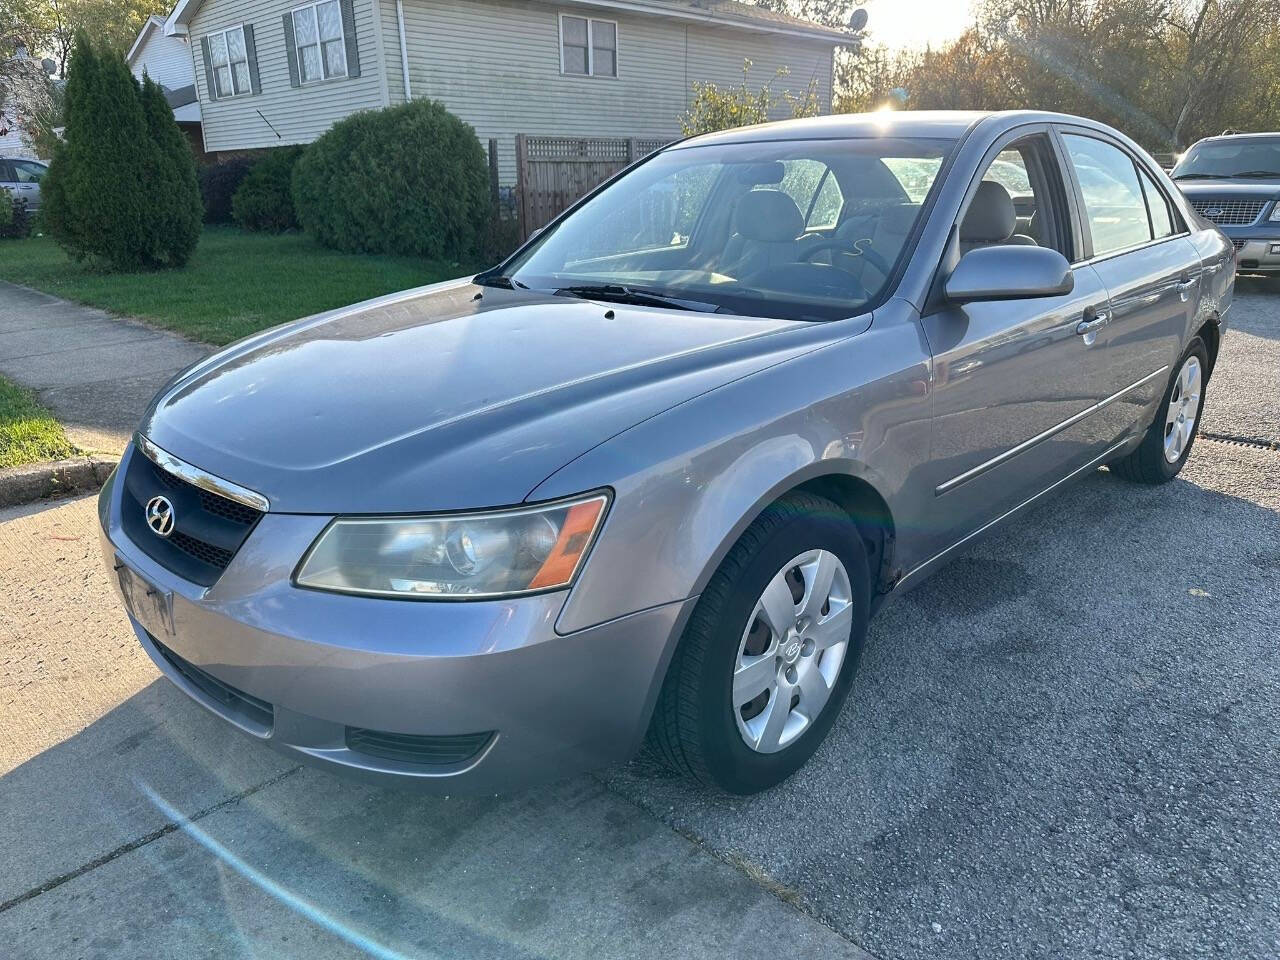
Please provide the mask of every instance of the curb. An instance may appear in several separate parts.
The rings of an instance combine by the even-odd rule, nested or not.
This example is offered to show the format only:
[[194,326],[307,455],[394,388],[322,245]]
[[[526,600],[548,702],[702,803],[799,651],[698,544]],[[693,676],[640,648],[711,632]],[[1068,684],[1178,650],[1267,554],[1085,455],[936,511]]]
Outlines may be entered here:
[[97,490],[102,486],[118,461],[109,457],[89,456],[50,462],[0,469],[0,508],[24,505],[35,501]]

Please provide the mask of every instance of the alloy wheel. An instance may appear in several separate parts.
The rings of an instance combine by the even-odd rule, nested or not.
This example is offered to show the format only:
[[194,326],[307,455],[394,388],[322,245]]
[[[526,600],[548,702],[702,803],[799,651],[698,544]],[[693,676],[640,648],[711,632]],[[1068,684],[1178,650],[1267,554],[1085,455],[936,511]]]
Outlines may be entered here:
[[1164,456],[1169,463],[1175,463],[1180,459],[1194,435],[1198,418],[1203,381],[1201,364],[1197,356],[1188,356],[1177,375],[1167,408],[1164,441]]
[[732,682],[732,707],[739,732],[750,749],[763,753],[774,753],[788,746],[816,721],[831,696],[847,652],[853,617],[850,581],[847,570],[835,554],[821,549],[808,551],[794,558],[773,576],[756,603],[740,641]]

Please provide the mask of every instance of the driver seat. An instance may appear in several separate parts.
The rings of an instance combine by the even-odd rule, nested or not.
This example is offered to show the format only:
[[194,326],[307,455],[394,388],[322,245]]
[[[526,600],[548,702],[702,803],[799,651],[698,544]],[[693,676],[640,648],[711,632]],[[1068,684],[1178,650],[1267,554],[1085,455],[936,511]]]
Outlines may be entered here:
[[792,198],[779,189],[749,191],[736,200],[733,213],[733,232],[725,247],[722,271],[736,278],[747,276],[769,267],[797,261],[797,242],[804,229],[803,216]]
[[1015,233],[1017,225],[1017,215],[1011,196],[1003,185],[995,181],[983,180],[980,184],[960,225],[959,244],[961,255],[980,247],[999,245],[1038,245],[1033,238]]

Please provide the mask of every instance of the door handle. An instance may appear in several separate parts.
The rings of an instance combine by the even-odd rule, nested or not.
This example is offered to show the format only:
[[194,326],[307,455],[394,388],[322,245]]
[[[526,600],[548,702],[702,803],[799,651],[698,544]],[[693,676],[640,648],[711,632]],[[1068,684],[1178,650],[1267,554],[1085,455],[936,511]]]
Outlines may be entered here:
[[1198,276],[1182,281],[1177,284],[1177,288],[1181,291],[1189,290],[1197,284],[1199,280]]
[[1075,331],[1077,335],[1083,336],[1095,332],[1110,322],[1110,314],[1106,312],[1096,312],[1091,319],[1085,320],[1081,320],[1077,325]]

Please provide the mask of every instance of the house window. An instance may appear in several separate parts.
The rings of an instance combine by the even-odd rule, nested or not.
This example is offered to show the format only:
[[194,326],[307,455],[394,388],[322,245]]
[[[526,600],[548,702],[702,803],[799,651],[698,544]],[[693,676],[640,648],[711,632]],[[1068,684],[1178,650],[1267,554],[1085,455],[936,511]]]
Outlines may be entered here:
[[208,41],[214,89],[213,93],[215,100],[251,93],[251,86],[247,47],[243,26],[237,26],[209,36]]
[[305,83],[348,76],[346,48],[339,0],[324,0],[293,9],[292,18],[300,81]]
[[560,22],[561,56],[562,73],[567,75],[617,77],[617,26],[614,21],[591,19],[561,14]]

